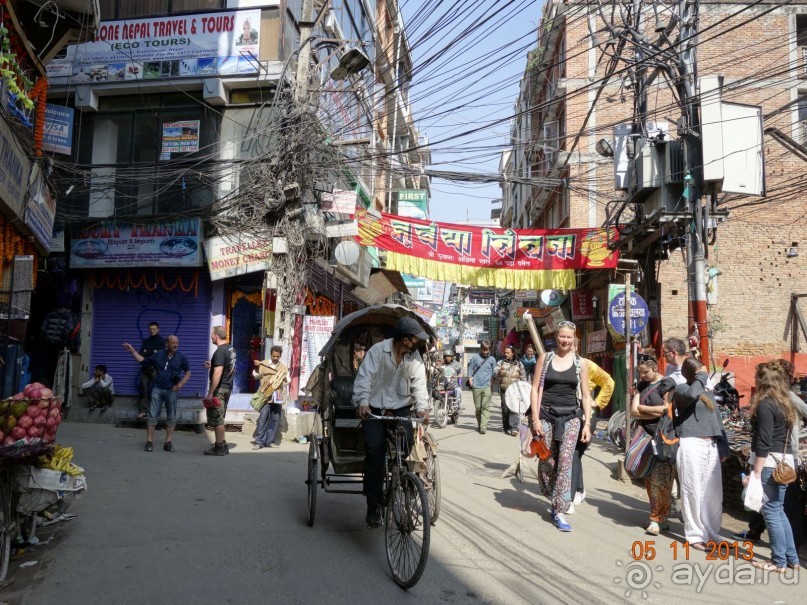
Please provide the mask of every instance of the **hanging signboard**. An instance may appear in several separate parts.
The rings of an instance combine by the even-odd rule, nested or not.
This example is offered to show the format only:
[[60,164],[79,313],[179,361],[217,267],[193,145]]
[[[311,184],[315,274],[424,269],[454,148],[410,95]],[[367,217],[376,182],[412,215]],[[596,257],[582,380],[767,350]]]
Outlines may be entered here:
[[587,290],[576,290],[571,292],[572,321],[578,321],[591,320],[595,319],[593,299],[594,295],[593,291]]
[[361,210],[358,214],[360,232],[357,239],[363,246],[375,246],[387,251],[387,268],[438,280],[482,286],[512,289],[548,289],[571,290],[576,287],[575,270],[596,268],[607,269],[616,267],[618,252],[609,250],[606,229],[512,230],[433,222]]
[[217,280],[237,275],[266,270],[271,266],[272,254],[272,240],[264,237],[244,233],[230,236],[221,236],[212,238],[205,241],[205,251],[211,280]]
[[319,353],[327,343],[333,330],[334,316],[304,316],[303,321],[303,328],[300,367],[300,382],[301,388],[305,387],[313,371],[320,362]]
[[536,301],[540,298],[537,290],[516,290],[514,296],[514,300],[519,301]]
[[31,164],[17,139],[8,127],[5,119],[0,119],[0,200],[13,212],[14,218],[21,218],[24,210],[23,204],[32,168]]
[[492,315],[493,310],[491,305],[487,304],[472,304],[468,303],[462,305],[462,311],[463,315],[468,316],[488,316]]
[[24,223],[30,229],[34,236],[47,253],[51,251],[51,242],[53,235],[53,228],[56,212],[56,204],[37,164],[32,171],[31,183],[28,193],[28,199],[24,215]]
[[201,235],[201,218],[195,217],[162,221],[135,223],[112,220],[103,220],[86,227],[74,228],[71,233],[70,268],[88,268],[163,267],[177,267],[200,266],[202,258],[200,249]]
[[426,322],[430,322],[435,312],[428,308],[422,305],[416,303],[412,303],[412,311],[413,311]]
[[47,76],[51,84],[79,83],[224,75],[257,74],[259,64],[255,57],[259,55],[261,9],[239,11],[225,11],[207,14],[195,14],[101,22],[91,42],[68,46],[47,65]]
[[67,107],[56,105],[47,104],[45,114],[44,131],[42,149],[47,151],[67,155],[72,155],[72,146],[74,119],[74,109]]
[[321,208],[323,212],[353,215],[355,214],[357,201],[357,192],[353,190],[346,191],[344,190],[335,190],[331,193],[323,193],[321,197]]

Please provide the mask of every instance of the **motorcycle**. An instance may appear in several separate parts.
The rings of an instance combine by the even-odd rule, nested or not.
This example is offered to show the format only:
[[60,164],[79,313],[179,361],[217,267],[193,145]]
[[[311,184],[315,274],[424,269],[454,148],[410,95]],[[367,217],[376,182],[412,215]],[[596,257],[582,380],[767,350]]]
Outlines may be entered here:
[[[730,362],[727,358],[722,365],[723,370],[720,379],[713,389],[714,396],[717,403],[725,406],[734,411],[739,410],[740,400],[745,395],[740,395],[736,388],[731,384],[730,380],[734,376],[730,372],[726,372],[726,368]],[[712,372],[712,379],[716,372]]]
[[442,373],[436,376],[437,383],[432,390],[432,397],[434,401],[434,411],[435,423],[438,428],[443,428],[447,425],[449,421],[456,425],[461,408],[461,400],[456,394],[455,387],[450,385],[456,385],[454,370],[450,367],[444,367]]

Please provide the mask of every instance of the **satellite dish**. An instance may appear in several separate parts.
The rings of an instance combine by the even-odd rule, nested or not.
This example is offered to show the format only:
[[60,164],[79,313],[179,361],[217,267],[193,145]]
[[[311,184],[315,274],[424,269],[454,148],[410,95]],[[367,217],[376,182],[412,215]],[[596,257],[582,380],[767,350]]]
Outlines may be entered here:
[[334,250],[334,256],[336,260],[340,265],[349,266],[354,265],[360,257],[360,247],[356,242],[347,240],[339,243]]
[[525,381],[518,381],[511,384],[507,389],[505,393],[505,403],[511,412],[521,415],[525,414],[530,408],[530,402],[531,384]]
[[551,307],[559,306],[566,300],[566,296],[558,290],[551,289],[549,290],[543,290],[541,293],[540,298],[544,305]]

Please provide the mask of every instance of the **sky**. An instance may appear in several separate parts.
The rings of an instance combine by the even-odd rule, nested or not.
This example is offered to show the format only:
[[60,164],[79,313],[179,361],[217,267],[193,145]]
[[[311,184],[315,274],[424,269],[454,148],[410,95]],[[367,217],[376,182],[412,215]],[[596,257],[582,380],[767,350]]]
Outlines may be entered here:
[[[441,140],[512,116],[529,49],[535,48],[537,25],[540,19],[543,2],[535,0],[399,0],[413,59],[413,77],[410,99],[417,128],[428,136],[432,150],[431,169],[473,173],[498,173],[501,149],[509,140],[509,120],[477,132],[445,142]],[[432,178],[430,209],[432,219],[445,222],[489,219],[493,201],[502,197],[498,183],[485,184],[456,182]]]

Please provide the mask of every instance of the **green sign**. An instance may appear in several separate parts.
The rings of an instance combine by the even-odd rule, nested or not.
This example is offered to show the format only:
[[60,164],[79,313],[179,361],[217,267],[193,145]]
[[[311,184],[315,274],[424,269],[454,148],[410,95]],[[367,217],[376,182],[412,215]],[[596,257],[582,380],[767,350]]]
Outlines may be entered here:
[[428,198],[426,190],[398,190],[398,199],[399,205],[403,203],[419,208],[421,211],[426,212],[428,205]]

